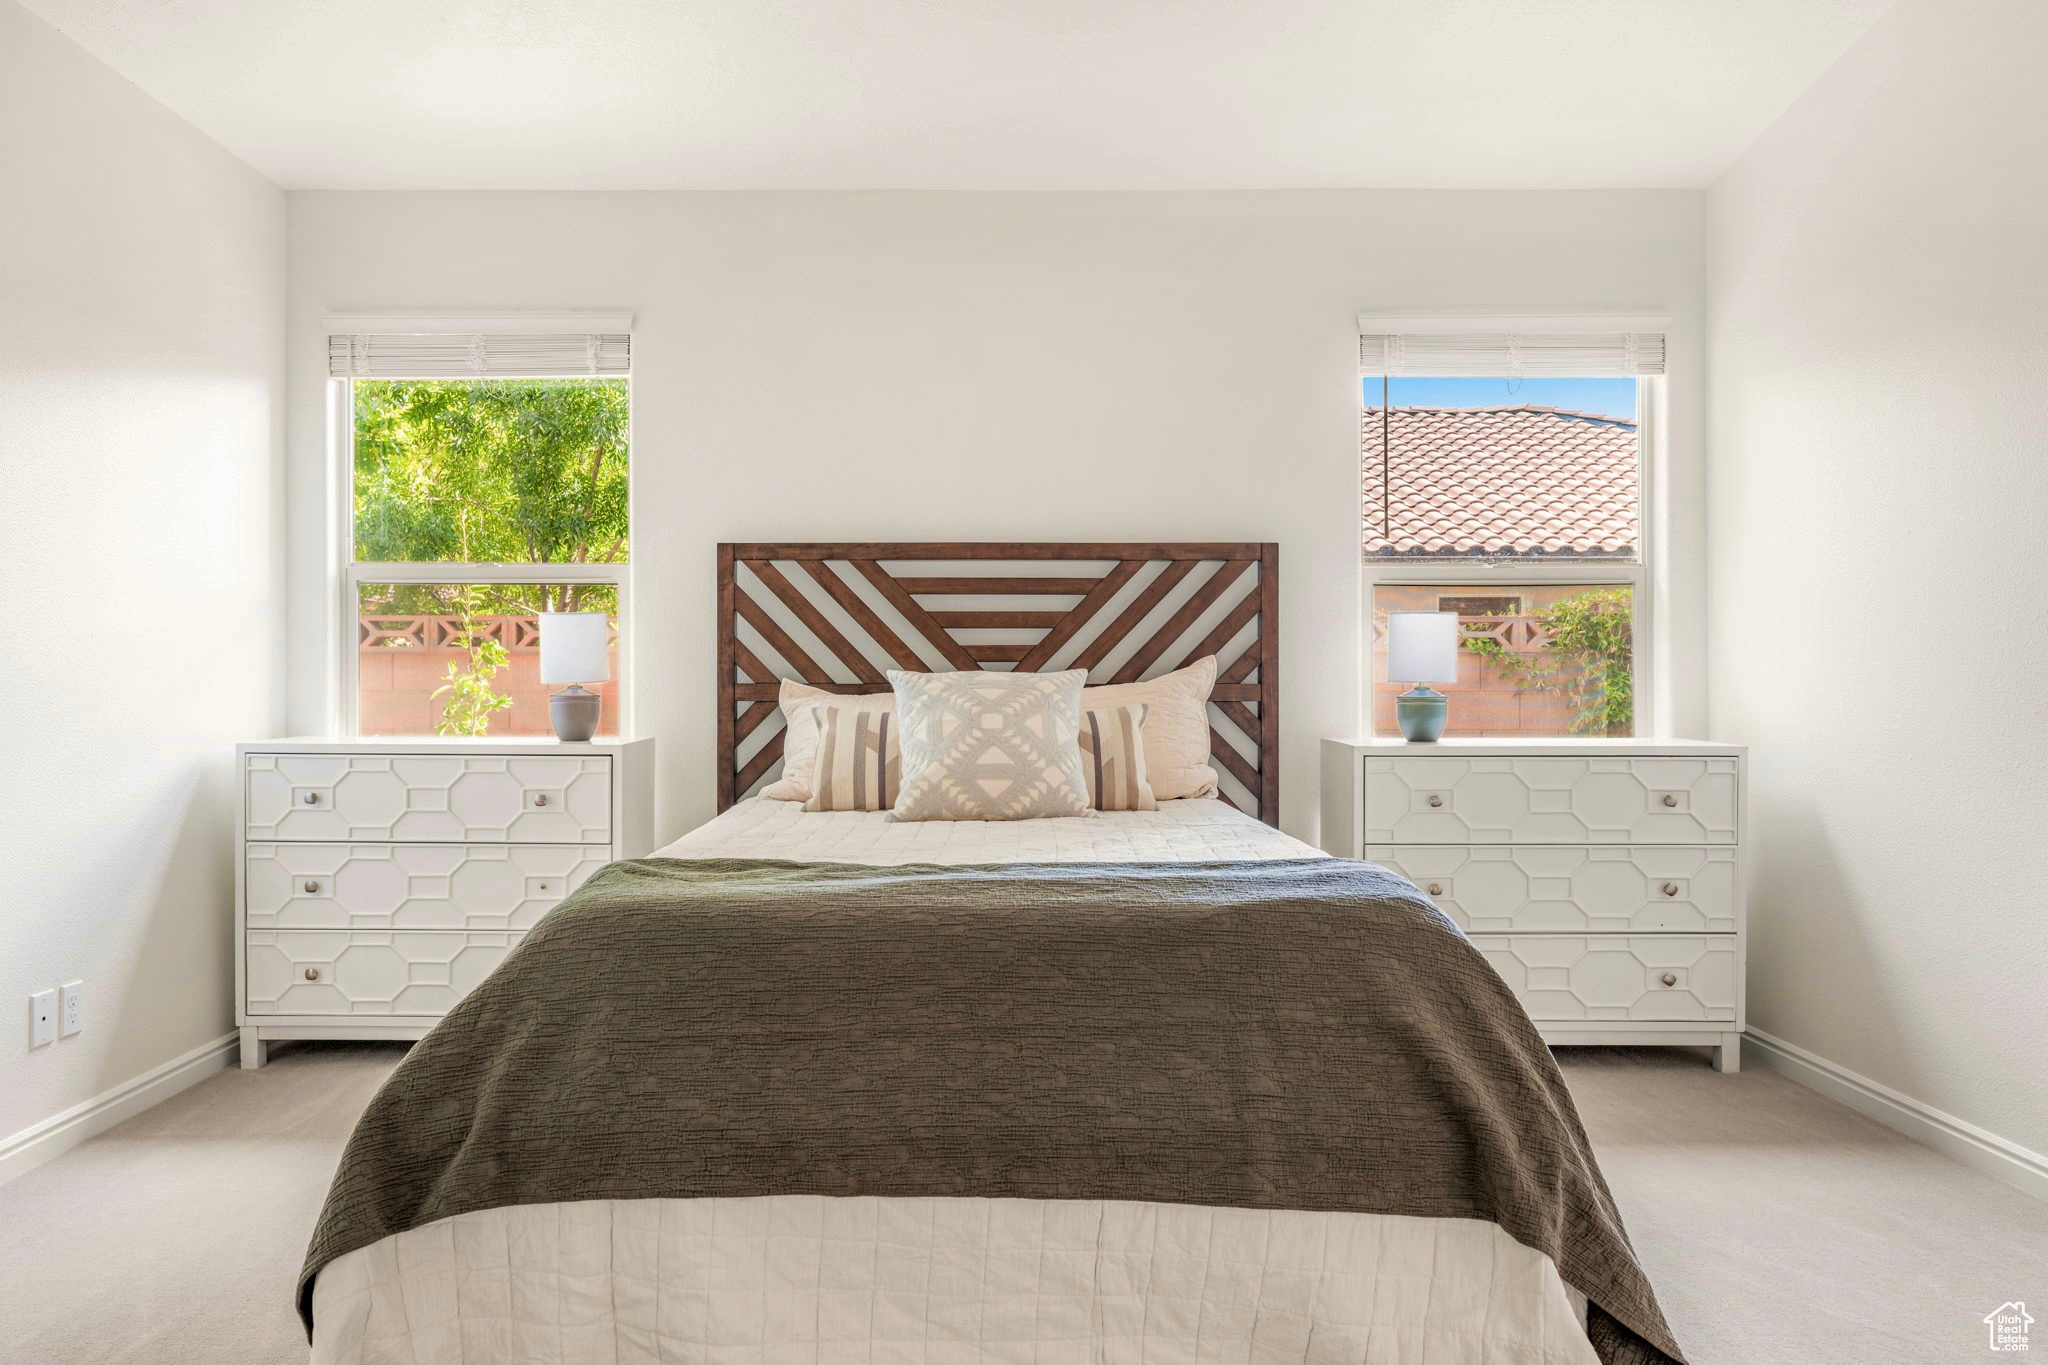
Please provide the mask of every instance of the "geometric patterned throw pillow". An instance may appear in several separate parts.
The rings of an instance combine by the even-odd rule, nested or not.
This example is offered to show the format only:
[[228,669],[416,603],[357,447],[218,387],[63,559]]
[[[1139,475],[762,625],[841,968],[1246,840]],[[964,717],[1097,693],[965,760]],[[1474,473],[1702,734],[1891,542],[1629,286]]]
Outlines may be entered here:
[[813,712],[820,732],[811,777],[811,792],[803,807],[808,812],[889,810],[898,798],[901,772],[900,727],[893,712],[861,706],[842,706],[824,703],[806,708]]
[[1153,789],[1149,783],[1142,732],[1147,707],[1135,704],[1100,710],[1084,710],[1079,738],[1084,770],[1092,808],[1106,811],[1148,811],[1158,809]]
[[901,788],[893,807],[896,820],[1006,820],[1088,815],[1091,805],[1079,747],[1080,697],[1086,670],[1026,674],[980,671],[944,673],[889,672],[902,732]]

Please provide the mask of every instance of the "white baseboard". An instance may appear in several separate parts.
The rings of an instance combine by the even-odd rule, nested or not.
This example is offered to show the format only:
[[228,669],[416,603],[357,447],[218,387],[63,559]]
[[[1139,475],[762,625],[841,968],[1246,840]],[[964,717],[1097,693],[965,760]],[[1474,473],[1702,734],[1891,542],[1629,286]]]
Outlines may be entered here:
[[1971,1168],[1999,1180],[2037,1198],[2048,1200],[2048,1158],[1751,1026],[1746,1035],[1755,1061]]
[[229,1065],[238,1043],[238,1034],[234,1033],[206,1043],[114,1088],[0,1141],[0,1185],[188,1088]]

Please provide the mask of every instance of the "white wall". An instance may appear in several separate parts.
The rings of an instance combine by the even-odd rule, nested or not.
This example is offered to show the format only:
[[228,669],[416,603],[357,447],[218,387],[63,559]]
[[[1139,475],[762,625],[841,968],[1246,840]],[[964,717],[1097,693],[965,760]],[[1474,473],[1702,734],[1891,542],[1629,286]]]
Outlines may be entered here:
[[1712,190],[1709,203],[1711,720],[1714,737],[1752,744],[1757,866],[1749,982],[1751,1021],[1760,1029],[2037,1151],[2048,1151],[2048,1092],[2040,1073],[2048,1024],[2048,884],[2039,863],[2048,824],[2048,631],[2043,625],[2048,467],[2048,88],[2048,8],[2033,0],[1907,0],[1843,58]]
[[293,723],[323,727],[336,638],[328,567],[324,352],[320,320],[324,310],[632,307],[636,312],[634,602],[639,729],[661,739],[661,830],[674,835],[713,811],[713,547],[719,540],[990,539],[1272,539],[1282,544],[1283,822],[1297,833],[1315,829],[1317,738],[1356,731],[1359,694],[1358,392],[1354,318],[1359,309],[1669,309],[1676,313],[1672,546],[1691,569],[1667,611],[1678,728],[1703,724],[1698,439],[1700,196],[1697,192],[1251,192],[1211,194],[292,194],[291,199]]
[[[282,713],[282,516],[284,195],[10,0],[0,0],[0,415],[0,709],[8,734],[0,808],[0,1141],[228,1032],[232,1026],[232,743],[273,733]],[[30,1051],[26,996],[74,979],[85,982],[86,1031]]]

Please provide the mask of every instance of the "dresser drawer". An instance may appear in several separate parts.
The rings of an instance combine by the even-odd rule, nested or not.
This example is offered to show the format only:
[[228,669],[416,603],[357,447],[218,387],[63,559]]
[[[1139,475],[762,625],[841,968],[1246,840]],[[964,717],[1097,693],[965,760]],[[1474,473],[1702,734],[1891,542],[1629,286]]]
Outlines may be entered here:
[[345,841],[422,842],[611,843],[613,822],[611,756],[486,756],[379,754],[248,754],[246,758],[245,837],[252,842]]
[[523,936],[519,933],[360,932],[251,930],[246,941],[247,1013],[252,1016],[331,1015],[441,1016],[488,975]]
[[1370,845],[1364,858],[1409,878],[1461,927],[1473,932],[1656,932],[1733,933],[1737,928],[1737,855],[1734,847],[1690,848],[1655,846],[1543,846]]
[[1513,990],[1534,1021],[1734,1021],[1737,1013],[1737,941],[1734,935],[1474,935],[1470,938]]
[[282,843],[247,845],[244,882],[247,927],[261,929],[526,930],[609,860],[609,848],[599,845],[452,845]]
[[1364,760],[1363,803],[1364,842],[1368,845],[1453,844],[1618,844],[1735,845],[1738,837],[1739,788],[1736,759],[1720,757],[1369,756]]

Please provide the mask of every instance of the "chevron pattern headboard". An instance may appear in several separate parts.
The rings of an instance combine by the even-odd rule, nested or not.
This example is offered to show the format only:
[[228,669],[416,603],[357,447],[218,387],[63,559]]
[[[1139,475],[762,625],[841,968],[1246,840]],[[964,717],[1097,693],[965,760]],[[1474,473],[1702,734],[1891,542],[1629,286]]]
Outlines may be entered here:
[[784,676],[849,695],[889,690],[883,670],[1089,669],[1091,684],[1135,681],[1172,671],[1213,652],[1220,663],[1210,707],[1212,762],[1220,772],[1225,800],[1278,824],[1278,546],[1270,543],[910,543],[724,544],[718,545],[718,809],[748,795],[777,772],[783,741],[777,686]]

